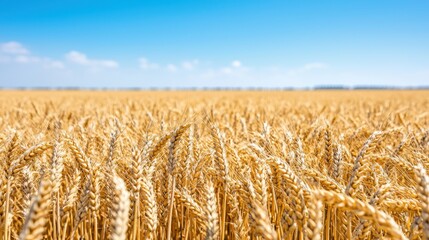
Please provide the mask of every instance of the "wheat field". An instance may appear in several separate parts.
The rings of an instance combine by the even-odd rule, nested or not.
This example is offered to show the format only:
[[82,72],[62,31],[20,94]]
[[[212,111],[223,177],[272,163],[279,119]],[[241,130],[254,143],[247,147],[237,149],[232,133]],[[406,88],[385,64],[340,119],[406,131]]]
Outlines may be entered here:
[[0,176],[0,236],[5,240],[16,239],[258,239],[429,239],[429,178],[426,172],[429,166],[429,91],[370,91],[176,92],[0,91],[0,160],[2,172]]

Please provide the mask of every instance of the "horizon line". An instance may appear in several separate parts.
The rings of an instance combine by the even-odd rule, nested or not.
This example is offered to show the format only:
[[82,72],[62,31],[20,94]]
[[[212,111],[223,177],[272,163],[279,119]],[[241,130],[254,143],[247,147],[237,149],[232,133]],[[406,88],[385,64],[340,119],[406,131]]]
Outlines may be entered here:
[[391,90],[429,90],[429,85],[415,86],[405,86],[401,87],[397,86],[369,85],[356,85],[352,86],[340,85],[318,85],[310,87],[71,87],[31,87],[0,87],[0,91],[9,90],[29,91],[33,90],[44,91],[54,91],[59,90],[68,91],[72,91],[76,90],[81,91],[281,91],[318,90]]

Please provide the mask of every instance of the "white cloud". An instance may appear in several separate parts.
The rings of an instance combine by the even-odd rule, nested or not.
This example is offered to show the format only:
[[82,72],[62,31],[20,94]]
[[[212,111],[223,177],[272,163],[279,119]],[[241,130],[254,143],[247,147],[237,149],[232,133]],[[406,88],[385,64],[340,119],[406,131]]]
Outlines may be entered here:
[[189,61],[187,60],[177,64],[170,63],[166,65],[160,65],[157,63],[152,62],[146,58],[142,57],[138,59],[139,65],[140,68],[144,70],[152,70],[159,69],[164,71],[173,72],[178,72],[182,70],[186,70],[188,71],[195,70],[199,64],[200,63],[198,59],[191,60]]
[[58,69],[64,68],[64,64],[61,61],[53,60],[49,58],[36,56],[32,55],[28,49],[27,49],[20,43],[12,41],[13,42],[0,43],[0,63],[9,64],[37,64],[46,68],[60,68]]
[[70,51],[70,52],[66,54],[66,59],[71,62],[77,64],[94,68],[117,68],[119,63],[115,62],[117,61],[111,60],[89,59],[85,54],[77,51]]
[[249,70],[249,69],[243,66],[242,62],[238,60],[235,60],[231,62],[230,66],[224,67],[220,69],[220,73],[226,75],[231,75],[236,77],[240,77],[241,76]]
[[15,62],[22,63],[37,63],[41,61],[41,59],[37,57],[33,56],[23,55],[19,55],[14,58]]
[[320,69],[324,69],[328,67],[328,65],[324,63],[319,62],[315,62],[313,63],[309,63],[305,65],[304,65],[303,69],[307,70]]
[[221,68],[220,71],[221,73],[226,74],[232,74],[233,73],[233,69],[229,67],[223,67],[225,68]]
[[177,72],[178,68],[176,65],[172,64],[168,64],[167,67],[167,71],[172,72]]
[[19,55],[14,58],[13,61],[14,62],[21,64],[39,63],[40,64],[44,67],[47,68],[51,68],[62,69],[65,67],[63,63],[63,62],[56,60],[52,60],[48,58],[42,58],[34,56],[26,55]]
[[72,51],[67,54],[66,53],[66,58],[71,61],[75,63],[82,64],[80,65],[85,65],[89,63],[89,61],[85,55],[79,52],[75,51]]
[[1,52],[8,54],[28,54],[30,53],[21,43],[13,41],[9,42],[3,43],[0,44],[0,48]]
[[199,63],[199,60],[197,59],[195,59],[191,61],[186,61],[182,62],[182,67],[186,70],[192,70],[196,68]]
[[222,67],[216,70],[210,69],[204,72],[200,76],[205,79],[209,79],[219,77],[229,77],[240,78],[244,76],[248,73],[250,69],[249,68],[244,66],[241,61],[237,60],[233,60],[228,66]]
[[231,65],[236,68],[242,67],[240,66],[242,65],[240,61],[236,60],[234,60]]
[[159,65],[155,63],[150,62],[149,60],[143,57],[139,59],[139,64],[140,68],[145,70],[154,69],[158,69],[159,67]]
[[311,71],[315,70],[319,70],[328,68],[328,66],[326,63],[320,62],[311,62],[313,63],[308,63],[301,67],[293,69],[290,69],[288,72],[289,75],[295,75]]

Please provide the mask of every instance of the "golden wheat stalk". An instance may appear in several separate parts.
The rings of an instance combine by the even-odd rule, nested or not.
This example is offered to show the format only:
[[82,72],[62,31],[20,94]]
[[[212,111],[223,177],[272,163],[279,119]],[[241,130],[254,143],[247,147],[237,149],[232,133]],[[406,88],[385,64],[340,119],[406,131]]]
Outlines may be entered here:
[[393,238],[398,239],[407,239],[396,222],[389,215],[382,211],[376,209],[372,206],[359,200],[353,198],[344,194],[322,190],[317,190],[313,192],[317,198],[322,199],[326,203],[330,205],[334,206],[338,208],[343,208],[353,212],[359,217],[376,223],[379,228],[383,230],[387,233]]

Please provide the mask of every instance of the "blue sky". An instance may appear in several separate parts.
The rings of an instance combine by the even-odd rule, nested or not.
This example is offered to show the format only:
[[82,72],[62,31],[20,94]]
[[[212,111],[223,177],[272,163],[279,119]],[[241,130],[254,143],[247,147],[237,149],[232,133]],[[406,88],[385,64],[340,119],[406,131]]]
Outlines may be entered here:
[[7,87],[174,87],[303,87],[328,84],[412,86],[429,85],[429,0],[388,0],[330,1],[288,0],[282,1],[242,0],[154,1],[81,1],[77,0],[55,1],[40,1],[0,0],[0,87]]

